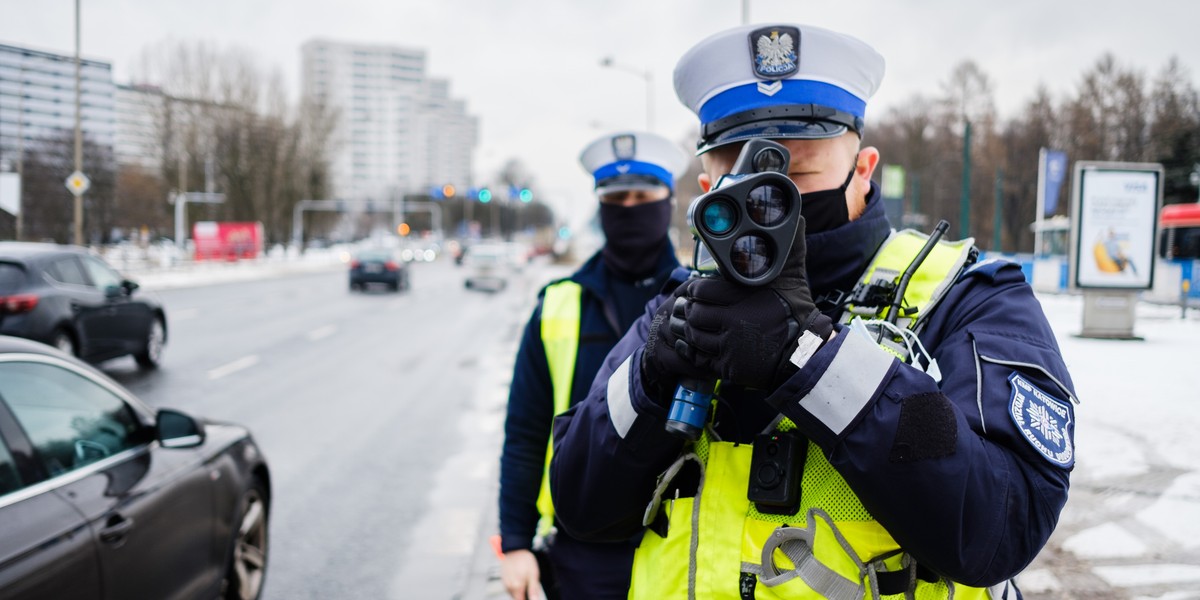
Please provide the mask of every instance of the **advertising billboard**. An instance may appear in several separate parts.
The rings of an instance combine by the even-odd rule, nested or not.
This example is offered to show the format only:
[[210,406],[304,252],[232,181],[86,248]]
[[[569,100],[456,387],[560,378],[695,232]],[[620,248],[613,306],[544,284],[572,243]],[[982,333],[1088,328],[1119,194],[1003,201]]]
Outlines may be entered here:
[[1163,170],[1159,164],[1095,162],[1081,161],[1076,163],[1074,179],[1073,235],[1072,254],[1073,285],[1078,288],[1125,290],[1142,290],[1152,288],[1158,214],[1161,206]]
[[229,261],[258,258],[263,251],[263,228],[260,222],[206,222],[196,222],[193,227],[194,260],[216,260]]

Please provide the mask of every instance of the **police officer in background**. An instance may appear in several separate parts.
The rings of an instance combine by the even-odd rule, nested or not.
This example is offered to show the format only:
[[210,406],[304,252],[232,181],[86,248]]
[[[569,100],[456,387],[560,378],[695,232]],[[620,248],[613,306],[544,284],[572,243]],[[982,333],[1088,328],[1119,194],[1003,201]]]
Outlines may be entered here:
[[[570,277],[546,285],[525,330],[516,359],[509,398],[500,473],[499,515],[502,552],[501,572],[504,585],[514,599],[532,598],[540,577],[552,598],[626,598],[634,546],[632,537],[601,544],[581,542],[561,531],[554,533],[554,513],[545,476],[553,418],[584,397],[604,357],[662,288],[672,271],[680,265],[667,235],[673,211],[674,180],[689,160],[685,152],[665,138],[649,133],[623,133],[601,137],[586,147],[579,161],[594,178],[601,226],[606,240],[604,246]],[[544,540],[553,573],[545,573],[546,563],[539,564],[533,551],[536,537]]]
[[[805,25],[742,26],[711,36],[684,54],[675,71],[676,94],[700,119],[701,188],[708,190],[729,172],[746,140],[769,137],[791,151],[787,173],[802,195],[803,222],[779,278],[767,287],[743,287],[720,278],[678,276],[610,353],[586,399],[556,420],[551,485],[561,527],[582,540],[619,540],[638,535],[630,598],[1019,598],[1013,578],[1032,561],[1052,533],[1065,502],[1074,458],[1074,392],[1052,331],[1017,264],[977,260],[971,241],[931,243],[924,233],[891,230],[872,174],[880,158],[877,149],[860,146],[868,100],[881,82],[885,61],[869,45],[849,36]],[[692,442],[663,430],[680,379],[720,381],[708,424]],[[931,248],[906,288],[896,284],[925,247]],[[897,294],[901,311],[890,316]]]

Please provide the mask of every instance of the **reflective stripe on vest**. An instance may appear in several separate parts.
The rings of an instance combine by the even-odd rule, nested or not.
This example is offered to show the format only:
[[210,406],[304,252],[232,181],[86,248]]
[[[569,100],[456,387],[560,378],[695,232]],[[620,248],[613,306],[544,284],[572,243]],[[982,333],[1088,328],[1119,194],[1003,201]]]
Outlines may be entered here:
[[[942,578],[932,582],[919,577],[917,564],[859,502],[858,497],[811,440],[801,478],[801,502],[796,514],[784,516],[761,514],[747,498],[753,446],[712,440],[707,432],[665,473],[644,519],[648,528],[635,555],[630,598],[755,599],[833,598],[840,600],[881,597],[880,590],[889,591],[897,577],[912,585],[894,598],[937,599],[989,599],[988,590],[966,587]],[[908,320],[900,325],[915,328],[955,280],[971,249],[971,240],[938,243],[912,279],[903,298]],[[921,233],[906,231],[893,233],[873,259],[862,280],[893,271],[901,274],[928,238]],[[698,492],[694,498],[662,498],[670,480],[687,460],[701,464]],[[784,418],[777,428],[783,432],[796,427]],[[886,309],[875,309],[869,316],[876,319]],[[660,522],[666,520],[665,536]]]
[[[582,286],[572,281],[565,280],[546,287],[543,295],[540,333],[549,369],[553,393],[554,415],[559,415],[569,408],[580,335]],[[538,534],[545,536],[553,526],[554,511],[549,486],[549,469],[552,456],[553,433],[548,441],[544,469],[537,504],[540,515]]]

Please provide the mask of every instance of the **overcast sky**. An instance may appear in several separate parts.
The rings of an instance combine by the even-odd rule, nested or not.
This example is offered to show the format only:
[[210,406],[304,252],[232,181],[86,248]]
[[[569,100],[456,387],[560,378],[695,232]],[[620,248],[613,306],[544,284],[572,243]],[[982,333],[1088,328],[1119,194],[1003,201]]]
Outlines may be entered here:
[[[567,209],[575,222],[594,210],[589,178],[576,163],[579,150],[590,140],[612,129],[643,129],[646,123],[646,84],[639,75],[599,66],[605,55],[630,69],[651,73],[655,131],[674,139],[689,139],[695,119],[677,100],[670,80],[676,59],[708,34],[742,23],[742,0],[120,0],[83,0],[83,56],[111,61],[117,83],[128,82],[143,48],[169,40],[202,40],[250,50],[263,68],[278,68],[294,91],[299,87],[300,44],[317,36],[342,41],[391,44],[426,49],[429,75],[450,80],[452,96],[463,99],[481,124],[475,162],[476,182],[486,182],[510,156],[519,159],[533,171],[537,187],[557,210]],[[748,0],[750,22],[802,22],[850,33],[872,44],[888,61],[883,85],[868,107],[867,123],[918,94],[935,95],[955,64],[974,59],[991,78],[1002,117],[1018,112],[1041,82],[1058,98],[1074,90],[1082,73],[1110,50],[1122,64],[1156,75],[1172,55],[1178,56],[1196,82],[1200,61],[1200,2],[1193,0],[992,0]],[[69,54],[74,52],[74,3],[70,0],[0,0],[0,42]]]

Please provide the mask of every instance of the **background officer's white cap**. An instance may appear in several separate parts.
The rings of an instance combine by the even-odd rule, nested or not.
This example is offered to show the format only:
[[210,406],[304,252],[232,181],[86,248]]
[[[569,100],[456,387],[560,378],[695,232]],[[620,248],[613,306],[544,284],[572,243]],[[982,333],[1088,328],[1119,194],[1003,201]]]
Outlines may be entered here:
[[761,25],[742,26],[715,34],[700,42],[681,58],[673,74],[678,98],[701,119],[701,134],[697,155],[725,144],[758,137],[804,139],[833,138],[850,129],[862,135],[867,100],[876,92],[884,74],[884,60],[874,49],[856,38],[821,28],[795,24]]
[[604,136],[589,144],[580,155],[580,162],[585,170],[594,176],[596,193],[605,193],[635,189],[644,189],[662,186],[673,189],[674,180],[686,166],[689,159],[685,151],[664,137],[647,132],[623,132]]

